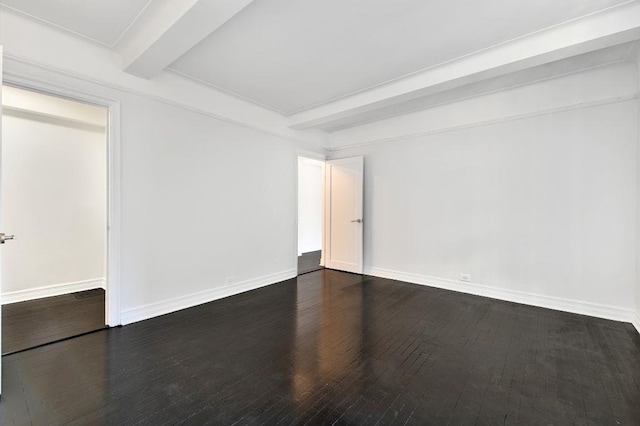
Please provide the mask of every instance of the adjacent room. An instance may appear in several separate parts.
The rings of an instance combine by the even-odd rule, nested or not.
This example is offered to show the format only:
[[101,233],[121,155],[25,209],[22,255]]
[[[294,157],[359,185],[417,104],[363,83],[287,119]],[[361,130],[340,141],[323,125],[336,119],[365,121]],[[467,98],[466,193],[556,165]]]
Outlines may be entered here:
[[2,85],[0,193],[1,423],[5,425],[250,424],[271,425],[640,424],[640,0],[389,1],[211,0],[94,0],[87,2],[0,0],[0,70]]
[[105,328],[106,165],[106,109],[5,85],[2,89],[3,128],[2,163],[2,201],[0,208],[4,226],[12,231],[9,242],[12,248],[1,256],[2,286],[2,354],[6,355],[100,329]]
[[298,157],[298,235],[297,239],[298,249],[298,275],[322,269],[322,254],[324,207],[324,161],[303,157]]

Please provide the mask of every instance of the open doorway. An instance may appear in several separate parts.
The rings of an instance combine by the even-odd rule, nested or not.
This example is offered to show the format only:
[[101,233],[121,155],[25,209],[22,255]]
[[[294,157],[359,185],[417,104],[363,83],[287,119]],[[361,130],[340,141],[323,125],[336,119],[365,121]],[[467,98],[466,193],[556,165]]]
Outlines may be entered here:
[[4,219],[4,230],[15,237],[4,250],[1,263],[2,277],[2,354],[9,354],[105,328],[107,249],[108,148],[107,137],[108,108],[84,103],[9,86],[3,86],[2,202],[0,209]]
[[304,157],[298,157],[298,275],[322,269],[323,224],[324,186],[324,162]]

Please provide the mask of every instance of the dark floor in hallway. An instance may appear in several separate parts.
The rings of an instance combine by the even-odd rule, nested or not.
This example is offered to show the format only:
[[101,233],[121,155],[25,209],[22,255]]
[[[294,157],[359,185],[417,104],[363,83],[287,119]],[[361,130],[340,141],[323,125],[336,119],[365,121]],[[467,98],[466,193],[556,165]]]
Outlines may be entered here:
[[455,424],[562,425],[640,424],[640,336],[631,325],[371,277],[323,270],[253,291],[120,328],[114,328],[4,357],[0,420],[3,425],[28,424],[128,425],[133,424],[302,425],[390,424],[433,425]]
[[6,354],[26,349],[100,329],[105,327],[105,291],[101,289],[94,289],[74,293],[2,305],[2,353]]
[[320,265],[321,257],[321,251],[316,251],[312,252],[304,253],[298,257],[298,275],[323,269]]

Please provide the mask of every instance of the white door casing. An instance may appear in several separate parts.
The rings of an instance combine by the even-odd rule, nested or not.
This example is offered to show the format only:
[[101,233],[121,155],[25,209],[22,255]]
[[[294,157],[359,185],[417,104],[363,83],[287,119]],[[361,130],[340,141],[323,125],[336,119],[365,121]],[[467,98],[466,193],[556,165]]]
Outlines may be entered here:
[[[105,324],[111,327],[119,326],[121,322],[120,315],[120,296],[121,234],[121,180],[120,137],[120,100],[78,91],[41,79],[26,76],[10,70],[4,70],[4,82],[22,89],[29,90],[104,107],[108,109],[107,130],[107,195],[107,250],[106,281],[107,287],[105,305]],[[1,227],[0,232],[4,232]]]
[[[3,66],[2,62],[3,58],[3,49],[0,44],[0,183],[2,182],[2,114],[2,86]],[[2,286],[1,277],[1,265],[0,268],[0,330],[1,330],[1,319],[2,299],[1,290]],[[2,369],[1,365],[2,363],[0,357],[0,395],[1,393],[2,373]],[[3,232],[2,226],[4,225],[2,214],[0,213],[0,232]],[[2,185],[0,184],[0,207],[2,204],[2,191],[1,189]],[[2,340],[2,333],[0,332],[0,353],[2,353],[1,349],[2,345],[1,338]],[[2,251],[0,248],[0,266],[1,262]],[[0,208],[0,212],[3,210]]]
[[335,160],[327,161],[325,171],[325,246],[324,261],[327,268],[362,274],[363,270],[363,208],[364,158],[360,156]]

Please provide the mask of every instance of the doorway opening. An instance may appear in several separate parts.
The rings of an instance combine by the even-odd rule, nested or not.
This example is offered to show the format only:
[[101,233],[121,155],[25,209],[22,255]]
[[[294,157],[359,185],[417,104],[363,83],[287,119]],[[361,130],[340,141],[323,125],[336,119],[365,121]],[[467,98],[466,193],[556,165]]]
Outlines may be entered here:
[[298,157],[298,244],[297,248],[298,254],[298,275],[323,269],[323,263],[322,250],[323,246],[324,198],[324,162],[306,157]]
[[101,329],[106,327],[107,284],[108,167],[109,148],[108,137],[109,108],[16,87],[5,85],[2,89],[2,200],[0,210],[3,220],[3,231],[16,236],[3,249],[1,263],[2,339],[2,354],[6,355]]

